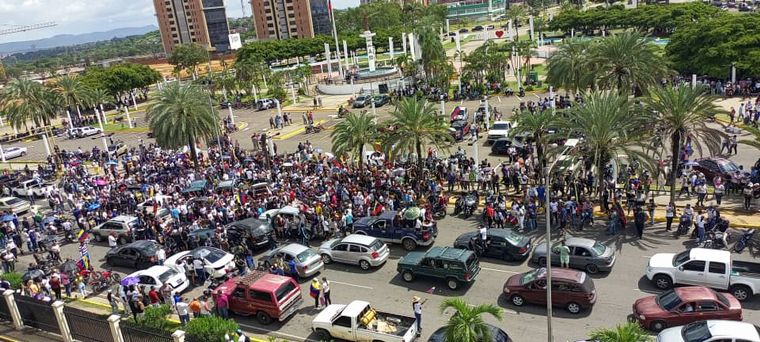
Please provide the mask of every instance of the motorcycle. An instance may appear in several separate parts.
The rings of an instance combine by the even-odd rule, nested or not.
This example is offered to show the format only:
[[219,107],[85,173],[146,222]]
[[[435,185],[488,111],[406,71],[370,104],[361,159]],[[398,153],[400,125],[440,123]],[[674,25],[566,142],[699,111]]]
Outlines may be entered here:
[[724,232],[716,231],[709,231],[707,235],[706,239],[703,245],[703,248],[716,249],[725,249],[727,246],[728,233]]
[[478,206],[479,198],[477,192],[473,192],[469,194],[467,194],[464,198],[464,204],[463,213],[466,219],[474,213]]
[[458,196],[455,202],[455,206],[453,214],[455,216],[464,211],[464,196]]
[[[92,271],[84,270],[83,272],[82,270],[83,276],[85,279],[89,278],[89,284],[93,292],[99,292],[104,290],[110,287],[111,285],[119,283],[121,279],[120,275],[109,270],[99,271]],[[83,275],[85,274],[88,276]]]
[[305,133],[313,133],[315,134],[320,132],[325,129],[324,128],[321,124],[316,125],[310,124],[308,125],[307,125],[305,129]]
[[679,222],[679,225],[677,229],[677,235],[683,235],[688,233],[689,229],[691,226],[692,221],[690,216],[688,215],[681,215]]
[[739,240],[734,246],[734,251],[737,253],[741,253],[746,246],[747,246],[754,236],[754,235],[756,231],[755,229],[747,229],[743,234]]
[[446,205],[437,203],[432,207],[432,214],[434,219],[438,220],[443,219],[446,215]]

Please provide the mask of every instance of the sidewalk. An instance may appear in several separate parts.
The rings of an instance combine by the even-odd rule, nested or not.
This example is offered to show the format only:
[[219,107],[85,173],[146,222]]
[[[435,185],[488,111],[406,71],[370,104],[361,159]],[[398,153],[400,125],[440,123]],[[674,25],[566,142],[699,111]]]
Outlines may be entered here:
[[0,323],[0,341],[11,342],[39,342],[62,341],[61,337],[53,334],[28,327],[25,327],[21,330],[16,330],[11,322]]

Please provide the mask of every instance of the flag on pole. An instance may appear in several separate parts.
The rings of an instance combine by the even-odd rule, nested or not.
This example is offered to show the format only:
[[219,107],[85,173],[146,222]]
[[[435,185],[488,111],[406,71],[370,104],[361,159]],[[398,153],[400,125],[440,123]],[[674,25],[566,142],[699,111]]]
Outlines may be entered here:
[[90,234],[85,231],[87,230],[81,229],[77,232],[77,238],[80,243],[82,243],[86,241]]

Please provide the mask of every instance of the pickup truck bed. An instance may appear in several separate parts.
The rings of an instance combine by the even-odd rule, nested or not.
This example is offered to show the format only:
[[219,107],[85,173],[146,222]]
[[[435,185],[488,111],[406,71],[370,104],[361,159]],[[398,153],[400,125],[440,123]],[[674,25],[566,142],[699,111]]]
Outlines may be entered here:
[[732,268],[733,275],[745,277],[760,278],[760,263],[747,262],[743,261],[733,261]]
[[375,332],[399,336],[403,336],[411,327],[415,323],[415,319],[407,317],[399,316],[381,312],[377,312],[376,318],[370,324],[370,326],[362,326],[359,328]]

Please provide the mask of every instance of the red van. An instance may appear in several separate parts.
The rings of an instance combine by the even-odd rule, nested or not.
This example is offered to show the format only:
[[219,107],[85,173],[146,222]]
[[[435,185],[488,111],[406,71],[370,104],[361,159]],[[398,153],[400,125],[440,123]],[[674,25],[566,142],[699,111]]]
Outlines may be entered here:
[[[577,314],[583,309],[590,309],[596,301],[596,293],[594,283],[586,273],[582,271],[560,268],[552,268],[552,302],[553,306],[565,307],[571,314]],[[538,304],[546,304],[546,268],[541,268],[521,274],[511,276],[504,285],[504,295],[516,306],[521,306],[527,303]]]
[[275,319],[283,321],[293,314],[303,302],[300,286],[291,278],[260,271],[255,271],[243,276],[230,279],[216,288],[229,297],[229,310],[234,313],[243,316],[255,315],[257,320],[262,324],[269,324]]

